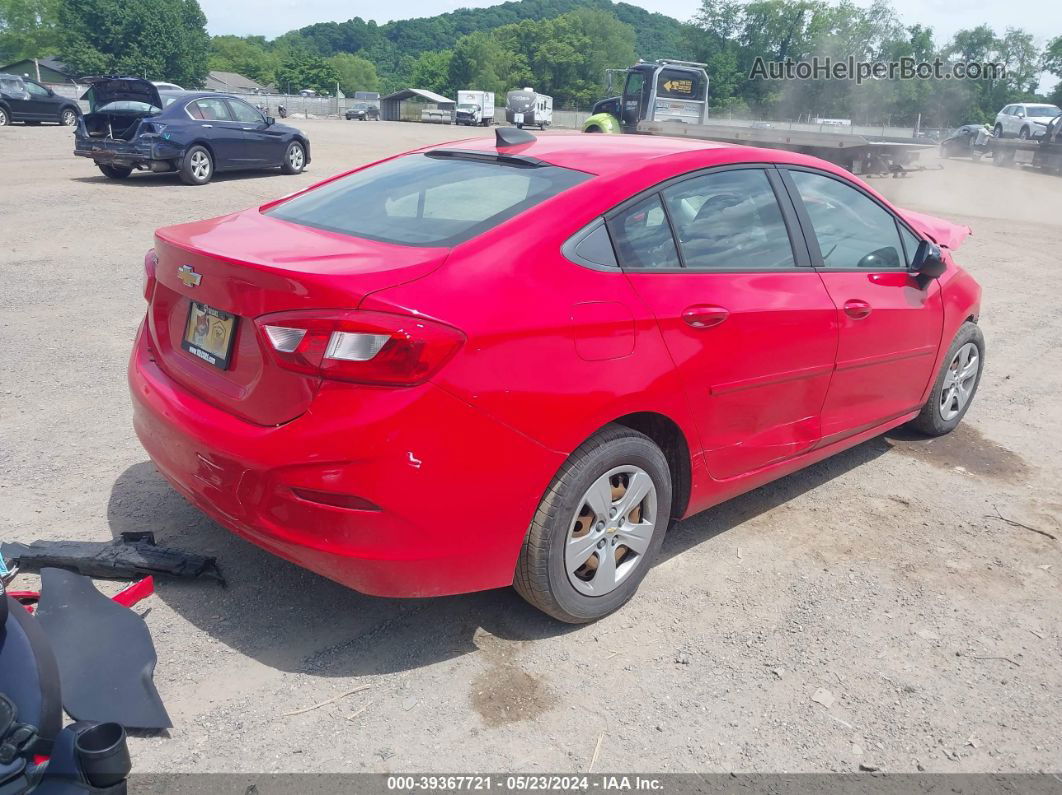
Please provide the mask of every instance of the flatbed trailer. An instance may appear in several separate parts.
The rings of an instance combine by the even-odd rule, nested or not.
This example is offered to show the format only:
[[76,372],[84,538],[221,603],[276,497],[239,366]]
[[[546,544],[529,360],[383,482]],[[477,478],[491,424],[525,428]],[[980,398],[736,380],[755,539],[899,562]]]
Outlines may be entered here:
[[639,134],[662,135],[693,138],[725,143],[786,150],[811,155],[836,164],[856,174],[903,176],[912,171],[925,169],[915,163],[921,150],[932,148],[933,144],[883,136],[869,136],[845,132],[811,131],[737,126],[726,124],[691,124],[674,121],[640,121],[635,131]]
[[988,148],[994,164],[1000,166],[1010,166],[1021,165],[1040,169],[1058,176],[1062,176],[1062,123],[1056,124],[1052,123],[1043,137],[1032,140],[994,138],[989,141]]

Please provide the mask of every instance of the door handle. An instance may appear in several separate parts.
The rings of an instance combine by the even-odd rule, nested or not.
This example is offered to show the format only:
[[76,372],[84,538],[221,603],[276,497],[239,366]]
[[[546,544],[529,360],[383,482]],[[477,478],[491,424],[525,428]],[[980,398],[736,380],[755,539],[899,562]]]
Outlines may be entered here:
[[855,319],[861,319],[867,317],[872,311],[870,304],[865,301],[856,299],[852,299],[845,302],[843,309],[846,314]]
[[201,127],[208,128],[212,128],[213,126],[212,124],[208,124],[204,123],[205,124],[201,124]]
[[728,310],[719,306],[695,305],[686,308],[682,313],[682,318],[685,323],[695,329],[707,329],[723,323],[727,318],[729,314]]

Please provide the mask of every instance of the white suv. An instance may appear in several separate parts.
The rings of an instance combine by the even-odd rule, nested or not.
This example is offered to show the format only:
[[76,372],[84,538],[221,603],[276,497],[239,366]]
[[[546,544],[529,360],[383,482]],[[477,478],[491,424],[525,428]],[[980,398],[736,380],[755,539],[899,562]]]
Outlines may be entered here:
[[1062,109],[1054,105],[1040,104],[1019,103],[1005,106],[996,116],[993,132],[995,136],[1000,138],[1014,136],[1024,139],[1028,139],[1042,136],[1051,120],[1062,113]]

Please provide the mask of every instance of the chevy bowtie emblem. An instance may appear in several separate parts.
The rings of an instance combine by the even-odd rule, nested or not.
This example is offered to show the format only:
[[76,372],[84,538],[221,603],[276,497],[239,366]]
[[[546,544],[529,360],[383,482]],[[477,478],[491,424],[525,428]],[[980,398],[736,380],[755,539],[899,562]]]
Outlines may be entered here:
[[192,266],[186,264],[178,267],[177,272],[178,279],[187,287],[194,287],[200,284],[202,276],[195,271]]

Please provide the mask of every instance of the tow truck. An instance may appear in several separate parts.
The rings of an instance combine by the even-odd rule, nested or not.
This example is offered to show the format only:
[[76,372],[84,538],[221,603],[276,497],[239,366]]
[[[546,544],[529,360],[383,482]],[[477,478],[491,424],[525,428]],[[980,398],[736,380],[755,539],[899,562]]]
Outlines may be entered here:
[[582,128],[587,133],[631,133],[688,137],[732,144],[781,149],[813,155],[841,166],[856,174],[902,176],[921,167],[914,165],[920,150],[931,148],[934,144],[886,136],[869,136],[856,133],[784,128],[765,122],[754,122],[750,125],[712,122],[708,120],[708,96],[709,80],[704,63],[661,58],[653,62],[640,61],[627,69],[607,70],[609,93],[615,76],[624,75],[623,93],[597,102]]
[[994,137],[989,140],[987,146],[994,164],[1000,166],[1023,165],[1040,169],[1055,175],[1062,176],[1062,116],[1057,116],[1049,123],[1043,135],[1033,139],[1010,139]]

